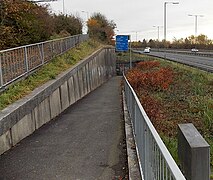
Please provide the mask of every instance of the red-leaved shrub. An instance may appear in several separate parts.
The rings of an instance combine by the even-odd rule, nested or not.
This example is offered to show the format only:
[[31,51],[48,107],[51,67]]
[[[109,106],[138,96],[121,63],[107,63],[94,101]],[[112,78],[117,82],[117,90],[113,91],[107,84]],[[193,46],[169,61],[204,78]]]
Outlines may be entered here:
[[171,134],[168,128],[172,128],[172,125],[170,125],[166,122],[163,120],[167,118],[166,117],[164,106],[162,105],[160,100],[155,98],[155,96],[151,95],[153,92],[164,91],[168,90],[169,87],[173,81],[174,75],[173,69],[172,69],[168,67],[161,67],[159,62],[155,61],[149,61],[145,62],[141,62],[134,68],[130,70],[127,74],[127,78],[131,85],[138,95],[141,102],[148,116],[151,120],[155,127],[159,132],[163,132],[165,131]]
[[145,61],[137,63],[137,66],[136,67],[142,70],[149,70],[160,66],[160,62],[156,61]]
[[155,91],[168,89],[170,84],[172,83],[173,77],[174,74],[172,69],[167,67],[160,67],[160,63],[156,61],[148,61],[146,62],[140,62],[136,67],[136,68],[131,69],[127,74],[127,78],[130,83],[133,87],[135,89],[141,88],[143,89]]

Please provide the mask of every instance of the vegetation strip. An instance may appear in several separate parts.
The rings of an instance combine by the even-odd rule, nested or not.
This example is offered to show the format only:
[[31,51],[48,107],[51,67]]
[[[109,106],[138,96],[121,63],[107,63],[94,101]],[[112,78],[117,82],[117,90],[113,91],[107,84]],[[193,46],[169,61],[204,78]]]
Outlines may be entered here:
[[55,78],[57,75],[71,67],[78,62],[94,52],[96,50],[103,46],[99,43],[95,41],[90,40],[81,44],[77,47],[72,49],[63,55],[59,56],[55,58],[49,63],[45,65],[39,70],[25,79],[15,84],[10,87],[0,95],[0,110],[1,110],[10,104],[20,99],[34,90],[35,88],[40,86],[50,80]]
[[[127,73],[127,77],[139,97],[141,102],[152,122],[176,161],[178,162],[177,151],[177,124],[184,123],[193,123],[199,131],[211,146],[211,168],[213,168],[213,74],[211,73],[204,72],[200,70],[183,65],[151,57],[141,55],[137,55],[137,60],[141,60],[143,62],[138,63],[136,67]],[[127,56],[127,54],[121,54],[119,58],[120,60],[122,56]]]

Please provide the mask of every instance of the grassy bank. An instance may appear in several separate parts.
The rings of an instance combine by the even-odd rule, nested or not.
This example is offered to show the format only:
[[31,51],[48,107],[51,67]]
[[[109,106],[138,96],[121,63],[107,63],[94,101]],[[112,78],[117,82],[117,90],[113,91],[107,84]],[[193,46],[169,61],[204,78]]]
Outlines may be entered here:
[[[130,60],[130,56],[128,52],[121,52],[117,53],[117,61],[125,62],[129,62]],[[143,60],[149,60],[153,59],[152,57],[148,56],[143,56],[137,53],[132,53],[131,56],[133,62]]]
[[167,61],[158,58],[143,56],[145,55],[139,55],[141,60],[147,63],[139,63],[136,68],[128,72],[128,78],[138,95],[140,100],[152,122],[168,148],[175,160],[178,162],[177,149],[177,125],[183,123],[193,123],[198,130],[210,145],[211,147],[211,167],[213,170],[213,74],[173,62]]
[[1,110],[10,104],[14,102],[28,94],[32,92],[35,88],[40,86],[50,80],[56,78],[56,76],[68,69],[81,60],[85,58],[101,47],[102,45],[97,42],[90,40],[80,44],[80,45],[70,50],[64,54],[55,58],[49,63],[45,65],[40,69],[36,72],[31,75],[24,80],[22,80],[11,86],[5,91],[4,92],[0,94],[0,110]]

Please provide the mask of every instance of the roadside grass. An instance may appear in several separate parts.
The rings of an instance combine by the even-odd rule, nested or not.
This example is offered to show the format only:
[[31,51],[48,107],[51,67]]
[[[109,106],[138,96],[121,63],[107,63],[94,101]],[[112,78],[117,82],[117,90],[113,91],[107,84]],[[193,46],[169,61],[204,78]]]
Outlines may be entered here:
[[[132,53],[131,56],[133,62],[136,61],[140,61],[149,60],[153,59],[153,57],[147,56],[143,56],[140,54],[136,53]],[[128,62],[130,61],[130,56],[129,52],[118,52],[117,55],[117,61]]]
[[178,145],[177,138],[172,137],[168,137],[161,134],[162,135],[160,135],[163,141],[167,147],[168,148],[169,146],[169,150],[174,160],[179,164],[178,155]]
[[[177,146],[177,124],[186,123],[193,123],[198,130],[205,139],[210,145],[211,164],[211,168],[213,171],[213,73],[210,73],[194,68],[181,64],[157,58],[140,55],[141,61],[145,61],[150,60],[159,61],[162,67],[171,67],[174,73],[173,81],[167,90],[160,90],[155,91],[151,90],[149,92],[149,96],[157,101],[157,104],[151,106],[155,107],[160,108],[159,112],[163,113],[155,116],[162,118],[154,119],[150,118],[161,137],[170,152],[177,163],[178,163]],[[138,95],[143,96],[140,90],[135,89]],[[142,99],[140,96],[138,99]],[[213,178],[213,175],[210,176]]]
[[[210,154],[211,158],[210,161],[212,171],[213,169],[213,74],[194,68],[188,67],[188,66],[162,60],[160,60],[162,64],[165,63],[164,65],[169,63],[173,68],[177,74],[177,76],[171,88],[169,93],[171,93],[173,98],[170,102],[164,101],[165,103],[169,104],[167,113],[170,116],[173,118],[169,118],[170,123],[172,121],[179,123],[193,123],[198,130],[204,138],[210,145]],[[177,140],[176,133],[174,137],[170,137],[167,135],[161,135],[162,138],[175,160],[178,162],[177,147]],[[213,179],[213,174],[211,174],[211,179]],[[173,128],[177,130],[176,126]],[[166,95],[168,98],[169,94]]]
[[91,54],[102,46],[100,43],[96,42],[93,40],[89,40],[87,41],[82,43],[76,47],[68,51],[64,54],[56,57],[48,63],[43,66],[37,71],[29,76],[25,79],[18,82],[12,85],[5,91],[0,94],[0,110],[4,109],[6,107],[10,104],[22,98],[33,91],[36,88],[42,85],[48,81],[54,79],[61,73],[68,69],[81,60],[85,58]]

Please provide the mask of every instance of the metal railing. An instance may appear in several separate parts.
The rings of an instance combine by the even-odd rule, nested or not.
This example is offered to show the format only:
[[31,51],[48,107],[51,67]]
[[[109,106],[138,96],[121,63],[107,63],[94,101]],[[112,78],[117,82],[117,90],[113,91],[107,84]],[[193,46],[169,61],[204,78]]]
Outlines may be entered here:
[[129,112],[132,123],[133,131],[135,139],[136,146],[139,163],[140,167],[141,175],[144,180],[185,180],[185,178],[175,162],[157,132],[151,122],[143,108],[136,94],[131,86],[124,75],[124,93],[126,98],[127,108]]
[[59,39],[47,41],[43,42],[19,47],[0,51],[0,89],[1,89],[9,84],[22,77],[28,74],[37,68],[41,66],[49,61],[56,56],[61,54],[74,47],[80,43],[88,39],[88,35],[86,34],[87,35],[79,34],[81,35],[77,35]]
[[213,53],[212,51],[206,52],[192,52],[189,50],[185,50],[171,49],[172,50],[168,49],[152,49],[152,51],[156,52],[160,52],[173,53],[180,54],[191,55],[200,56],[209,57],[213,57]]
[[[162,48],[156,49],[158,48],[152,48],[152,50],[150,51],[155,52],[160,52],[173,53],[180,54],[191,55],[198,56],[209,57],[213,57],[213,51],[207,51],[195,52],[191,52],[191,50],[190,49],[186,50],[172,49],[166,49]],[[139,53],[143,52],[143,49],[145,48],[134,48],[133,51],[137,53]]]

